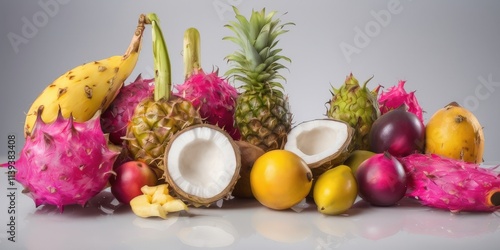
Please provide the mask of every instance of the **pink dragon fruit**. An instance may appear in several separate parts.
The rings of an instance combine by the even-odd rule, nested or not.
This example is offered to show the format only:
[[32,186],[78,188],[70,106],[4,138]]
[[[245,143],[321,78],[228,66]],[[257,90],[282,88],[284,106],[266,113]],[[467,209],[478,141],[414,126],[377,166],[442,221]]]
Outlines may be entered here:
[[240,134],[238,129],[234,125],[234,112],[236,100],[238,94],[236,90],[233,86],[229,85],[227,81],[219,77],[217,71],[206,75],[201,69],[190,77],[181,85],[176,86],[177,93],[175,94],[183,97],[192,102],[193,106],[199,109],[199,113],[206,123],[219,126],[225,130],[232,138],[236,140],[240,139]]
[[44,123],[41,118],[42,109],[39,109],[36,122],[32,133],[27,138],[24,146],[16,163],[16,170],[15,179],[26,188],[24,192],[34,200],[36,206],[45,205],[56,205],[62,213],[64,205],[77,204],[84,206],[86,202],[104,189],[112,172],[113,164],[119,153],[108,148],[108,140],[102,132],[98,115],[86,122],[74,122],[72,115],[66,120],[62,115],[60,109],[57,119],[52,123]]
[[135,81],[121,88],[118,94],[106,111],[101,115],[101,125],[104,133],[109,133],[109,140],[116,145],[120,145],[124,142],[121,138],[125,136],[127,125],[131,118],[138,103],[148,97],[153,95],[154,89],[154,79],[143,79],[141,75],[139,74]]
[[414,154],[404,157],[398,159],[404,167],[408,177],[407,181],[408,187],[407,196],[417,199],[424,205],[436,208],[448,210],[455,212],[466,211],[475,212],[491,212],[500,209],[500,174],[493,169],[489,168],[484,168],[476,164],[451,159],[436,155],[418,154]]
[[205,123],[216,125],[223,129],[235,140],[239,140],[241,136],[234,123],[234,116],[236,101],[238,94],[237,90],[224,79],[218,76],[218,69],[211,73],[207,74],[202,70],[200,60],[200,36],[197,28],[190,28],[185,31],[184,40],[184,51],[185,81],[183,84],[175,86],[177,91],[175,95],[182,97],[192,102],[193,106],[198,109],[201,116]]
[[404,88],[404,85],[406,81],[400,80],[397,85],[391,87],[386,91],[382,91],[378,98],[379,106],[382,115],[389,111],[399,107],[403,105],[407,106],[409,112],[414,113],[419,119],[424,124],[423,115],[423,111],[417,100],[415,95],[415,91],[409,93],[408,94]]

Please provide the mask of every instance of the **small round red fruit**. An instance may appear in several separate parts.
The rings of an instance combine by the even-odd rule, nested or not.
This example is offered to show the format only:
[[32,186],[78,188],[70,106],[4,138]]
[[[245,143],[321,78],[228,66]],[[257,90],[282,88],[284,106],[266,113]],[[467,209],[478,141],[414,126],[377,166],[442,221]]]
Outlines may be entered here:
[[403,198],[407,190],[407,176],[402,164],[397,159],[386,152],[385,153],[377,154],[369,158],[360,164],[356,173],[356,179],[358,183],[358,188],[359,196],[364,200],[375,206],[390,206],[394,205]]
[[111,188],[111,192],[115,197],[119,201],[123,203],[128,204],[135,197],[142,194],[141,189],[144,185],[152,186],[156,185],[158,179],[155,173],[148,165],[143,162],[139,161],[129,161],[122,164],[115,169],[116,175],[111,176],[110,180]]

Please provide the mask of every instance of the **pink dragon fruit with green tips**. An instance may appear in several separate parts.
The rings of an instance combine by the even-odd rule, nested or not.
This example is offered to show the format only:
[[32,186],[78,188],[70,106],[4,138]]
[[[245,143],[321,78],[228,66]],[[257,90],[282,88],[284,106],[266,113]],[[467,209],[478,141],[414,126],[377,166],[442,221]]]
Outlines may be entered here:
[[219,126],[225,130],[232,138],[236,140],[240,139],[240,135],[239,131],[234,125],[234,112],[236,103],[236,99],[238,94],[236,89],[232,86],[224,79],[219,77],[217,71],[208,74],[204,74],[203,70],[200,70],[190,77],[181,85],[176,86],[177,93],[175,94],[183,97],[192,102],[193,106],[199,109],[199,113],[206,123]]
[[415,154],[404,157],[398,159],[403,165],[407,174],[408,191],[406,195],[418,200],[424,205],[436,208],[448,210],[455,212],[465,211],[474,212],[491,212],[500,209],[500,174],[494,169],[481,167],[480,165],[447,158],[437,155]]
[[236,102],[238,95],[236,88],[229,84],[227,80],[218,76],[218,69],[206,75],[201,67],[200,56],[201,58],[200,47],[200,34],[196,28],[189,28],[185,31],[184,38],[184,70],[185,80],[183,84],[174,86],[177,91],[175,95],[182,97],[192,102],[193,106],[197,108],[204,122],[210,124],[218,126],[223,129],[235,140],[239,140],[241,136],[239,130],[235,127],[234,117]]
[[382,91],[378,98],[379,108],[382,115],[386,113],[403,105],[407,105],[407,111],[408,111],[416,115],[422,123],[424,123],[423,116],[423,111],[415,95],[415,91],[408,93],[404,88],[405,82],[407,81],[400,80],[397,85],[391,87],[385,91]]
[[56,120],[52,123],[44,123],[41,118],[42,109],[39,109],[34,127],[31,135],[26,138],[26,142],[20,153],[20,157],[15,164],[16,168],[15,179],[25,188],[24,192],[34,200],[36,206],[45,205],[56,205],[62,213],[64,206],[74,204],[85,205],[87,201],[102,191],[106,186],[112,171],[113,164],[119,153],[109,148],[107,138],[102,132],[98,115],[86,122],[74,122],[72,115],[67,119],[63,117],[60,110]]
[[148,97],[152,96],[154,91],[154,78],[150,79],[143,79],[140,73],[135,80],[135,81],[122,87],[114,100],[101,116],[101,125],[104,133],[109,133],[109,140],[116,145],[122,145],[123,141],[122,139],[126,134],[127,125],[131,118],[138,103]]

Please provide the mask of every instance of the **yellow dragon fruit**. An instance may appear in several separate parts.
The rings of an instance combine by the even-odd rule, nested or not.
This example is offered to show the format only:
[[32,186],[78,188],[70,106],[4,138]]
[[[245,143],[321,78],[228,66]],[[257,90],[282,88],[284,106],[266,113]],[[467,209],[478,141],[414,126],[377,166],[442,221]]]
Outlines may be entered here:
[[448,210],[455,212],[465,211],[474,212],[492,212],[500,209],[500,175],[495,169],[485,168],[475,164],[431,154],[413,154],[405,157],[399,158],[404,167],[408,177],[407,181],[408,187],[407,196],[417,199],[424,205],[436,208]]

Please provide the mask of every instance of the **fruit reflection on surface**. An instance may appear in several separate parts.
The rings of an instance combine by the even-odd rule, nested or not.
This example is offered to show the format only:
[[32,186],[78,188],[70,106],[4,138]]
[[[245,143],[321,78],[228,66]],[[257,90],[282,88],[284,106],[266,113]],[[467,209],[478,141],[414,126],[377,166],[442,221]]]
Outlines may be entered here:
[[257,209],[256,209],[252,216],[252,224],[256,232],[266,238],[277,242],[286,243],[296,243],[307,239],[313,232],[310,222],[306,218],[306,217],[291,210],[279,211],[269,209],[262,207]]
[[234,227],[231,222],[223,218],[212,216],[195,216],[188,219],[190,220],[185,220],[185,225],[180,228],[179,229],[176,235],[183,243],[189,246],[210,248],[221,247],[226,247],[231,245],[238,240],[239,236],[237,231]]

